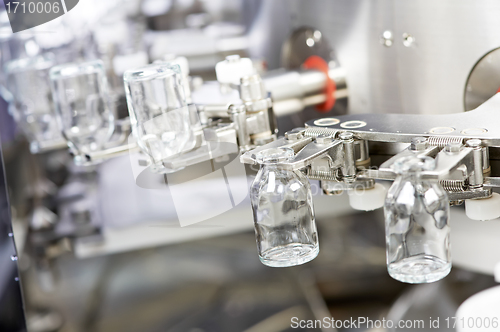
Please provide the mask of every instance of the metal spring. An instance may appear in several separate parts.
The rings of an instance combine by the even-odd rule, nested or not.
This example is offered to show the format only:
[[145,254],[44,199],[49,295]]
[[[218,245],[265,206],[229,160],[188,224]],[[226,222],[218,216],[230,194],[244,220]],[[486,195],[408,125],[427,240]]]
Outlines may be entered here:
[[464,181],[462,180],[440,180],[440,183],[445,190],[449,192],[462,192],[466,191],[466,186]]
[[311,170],[310,167],[307,171],[307,176],[311,178],[312,179],[330,181],[338,181],[338,176],[337,171],[323,171]]
[[307,137],[312,137],[314,138],[320,135],[327,135],[334,136],[337,132],[337,130],[327,128],[309,127],[305,129],[304,136]]
[[463,142],[463,138],[457,137],[436,136],[432,136],[427,139],[427,143],[432,146],[444,147],[450,143],[458,143],[462,144]]

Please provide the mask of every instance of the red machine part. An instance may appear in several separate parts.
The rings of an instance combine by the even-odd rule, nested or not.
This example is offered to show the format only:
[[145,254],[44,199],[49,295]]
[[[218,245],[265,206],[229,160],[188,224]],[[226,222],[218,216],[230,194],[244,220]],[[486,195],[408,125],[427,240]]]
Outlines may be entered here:
[[322,58],[318,56],[314,55],[306,59],[302,66],[305,69],[313,69],[321,71],[326,75],[327,79],[325,89],[326,101],[323,103],[316,106],[317,110],[323,113],[329,112],[334,106],[336,101],[335,97],[336,85],[334,80],[330,78],[329,73],[329,67],[327,62]]

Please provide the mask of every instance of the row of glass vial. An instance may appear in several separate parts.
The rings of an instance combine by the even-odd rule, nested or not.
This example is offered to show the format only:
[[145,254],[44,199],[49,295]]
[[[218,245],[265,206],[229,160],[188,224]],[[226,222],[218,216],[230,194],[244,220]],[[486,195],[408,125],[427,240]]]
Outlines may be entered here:
[[[449,212],[449,205],[447,194],[437,181],[423,180],[420,175],[421,171],[434,169],[435,165],[434,159],[427,157],[411,157],[398,160],[393,167],[399,175],[389,190],[385,201],[386,247],[388,272],[394,279],[409,283],[425,283],[437,281],[445,277],[451,271]],[[293,160],[295,152],[287,147],[263,150],[255,156],[261,167],[251,187],[251,200],[254,216],[256,239],[260,260],[266,265],[273,267],[286,267],[299,265],[311,261],[319,254],[319,245],[313,206],[311,188],[307,177],[300,171],[283,170],[277,163]]]
[[72,64],[68,65],[56,66],[53,56],[47,54],[37,57],[20,59],[7,63],[6,68],[7,82],[13,97],[10,107],[16,121],[23,130],[32,144],[32,152],[38,152],[38,147],[49,142],[64,138],[73,151],[82,155],[95,151],[101,150],[113,133],[115,120],[114,110],[102,62],[98,61],[84,63],[77,65]]
[[[51,98],[47,91],[39,88],[44,86],[43,80],[50,70],[53,98],[62,132],[72,148],[84,154],[102,149],[114,131],[114,116],[109,98],[107,80],[101,61],[52,67],[49,60],[25,64],[24,60],[8,67],[9,76],[17,88],[14,93],[16,102],[32,132],[42,135],[50,130],[52,123]],[[444,191],[437,183],[421,180],[418,174],[422,170],[433,167],[433,159],[412,159],[399,161],[395,166],[400,175],[388,193],[385,207],[387,231],[387,253],[390,275],[399,280],[409,282],[429,282],[440,279],[449,272],[451,266],[449,256],[448,200]],[[283,171],[276,165],[281,161],[294,159],[293,151],[288,149],[274,149],[261,152],[257,157],[262,167],[252,187],[251,193],[256,225],[257,242],[261,259],[266,264],[272,266],[293,266],[312,260],[319,252],[318,238],[314,218],[311,190],[307,179],[301,172]],[[124,80],[133,132],[141,148],[159,168],[164,168],[161,161],[179,155],[194,143],[190,117],[181,84],[180,67],[167,64],[156,64],[124,73]]]
[[[104,149],[115,131],[115,112],[103,63],[99,61],[54,66],[54,60],[48,55],[14,61],[7,65],[7,79],[13,95],[12,109],[17,121],[33,143],[46,142],[60,138],[61,132],[71,149],[78,155],[83,155]],[[125,72],[124,79],[132,129],[140,147],[160,169],[164,166],[160,163],[167,158],[172,158],[194,146],[194,137],[192,129],[193,120],[188,108],[183,88],[185,77],[181,72],[180,66],[172,63],[160,63]]]

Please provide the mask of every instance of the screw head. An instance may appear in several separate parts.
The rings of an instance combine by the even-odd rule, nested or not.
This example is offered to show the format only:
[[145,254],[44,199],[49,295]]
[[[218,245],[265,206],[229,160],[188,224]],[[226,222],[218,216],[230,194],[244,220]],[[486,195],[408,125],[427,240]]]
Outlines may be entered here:
[[410,149],[414,151],[421,151],[426,149],[427,147],[427,139],[424,137],[414,137],[411,142]]
[[445,148],[445,152],[450,153],[457,153],[461,151],[462,149],[462,144],[457,142],[454,142],[447,144]]
[[290,131],[285,133],[285,138],[288,140],[298,140],[303,138],[303,131],[296,132]]
[[327,144],[332,142],[333,141],[333,137],[326,135],[322,134],[315,138],[316,143],[321,144]]
[[471,140],[467,140],[466,143],[468,147],[473,147],[471,148],[477,147],[481,147],[482,143],[480,139],[469,139]]
[[388,47],[392,46],[393,44],[394,39],[392,31],[388,30],[387,30],[383,32],[380,38],[380,43],[385,46]]
[[344,132],[339,135],[339,137],[340,139],[345,140],[350,140],[354,138],[354,136],[352,132]]
[[229,113],[232,114],[242,113],[246,112],[246,108],[245,105],[239,104],[235,104],[237,105],[231,105],[228,110]]
[[406,47],[411,47],[415,42],[415,37],[408,33],[404,33],[403,36],[403,45]]

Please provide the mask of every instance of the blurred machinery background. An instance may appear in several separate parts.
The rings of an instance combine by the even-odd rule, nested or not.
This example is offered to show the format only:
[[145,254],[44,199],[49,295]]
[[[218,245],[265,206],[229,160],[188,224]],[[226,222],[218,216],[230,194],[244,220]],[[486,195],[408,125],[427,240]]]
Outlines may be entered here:
[[[273,269],[260,264],[256,251],[248,187],[258,169],[246,164],[243,173],[231,173],[231,160],[238,161],[238,150],[209,150],[211,171],[221,169],[225,180],[208,177],[176,187],[176,175],[152,174],[146,157],[130,138],[131,124],[123,80],[124,72],[153,63],[176,62],[181,66],[186,104],[196,104],[206,139],[251,148],[263,145],[314,119],[357,114],[455,114],[473,110],[495,95],[500,87],[500,3],[493,0],[468,1],[326,0],[83,0],[63,17],[32,29],[12,34],[4,5],[0,17],[0,136],[4,167],[0,168],[0,245],[2,264],[0,275],[0,331],[23,331],[22,316],[17,316],[22,288],[28,331],[94,331],[250,332],[306,331],[404,331],[400,329],[365,328],[291,328],[291,318],[308,319],[366,317],[371,319],[416,320],[441,319],[440,327],[428,331],[454,331],[458,328],[444,324],[447,317],[456,317],[459,306],[472,295],[495,286],[494,269],[500,259],[499,220],[473,221],[467,218],[462,205],[451,207],[451,228],[453,269],[449,277],[431,284],[406,285],[387,276],[383,210],[360,213],[349,206],[347,195],[325,196],[318,180],[311,183],[322,251],[314,262],[291,268]],[[48,72],[54,66],[101,59],[107,80],[114,130],[103,149],[84,153],[70,144],[70,151],[55,119]],[[402,144],[371,143],[372,163],[379,164],[404,148]],[[235,104],[242,102],[255,110],[247,119],[239,120]],[[248,57],[257,82],[238,75]],[[489,147],[491,174],[495,174],[499,148]],[[483,305],[500,314],[499,301],[481,299]],[[215,72],[216,64],[238,62],[239,66]],[[190,167],[197,156],[189,155],[182,161]],[[231,79],[242,82],[238,95]],[[188,167],[180,176],[200,170]],[[18,249],[13,248],[12,232]]]

